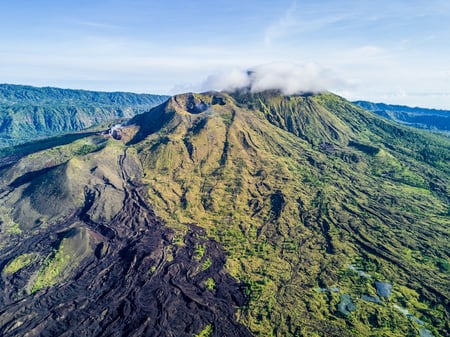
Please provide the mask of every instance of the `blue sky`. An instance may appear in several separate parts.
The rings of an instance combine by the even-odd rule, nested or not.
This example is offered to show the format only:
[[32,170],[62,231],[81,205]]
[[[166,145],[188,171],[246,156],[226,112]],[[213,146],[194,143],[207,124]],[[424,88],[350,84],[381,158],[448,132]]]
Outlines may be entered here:
[[110,91],[114,90],[157,93],[172,93],[203,89],[203,84],[209,75],[276,62],[284,62],[301,65],[314,64],[340,80],[331,82],[329,89],[350,99],[363,99],[393,103],[450,109],[450,0],[377,0],[338,0],[220,1],[80,0],[75,1],[33,0],[2,1],[0,16],[0,82]]

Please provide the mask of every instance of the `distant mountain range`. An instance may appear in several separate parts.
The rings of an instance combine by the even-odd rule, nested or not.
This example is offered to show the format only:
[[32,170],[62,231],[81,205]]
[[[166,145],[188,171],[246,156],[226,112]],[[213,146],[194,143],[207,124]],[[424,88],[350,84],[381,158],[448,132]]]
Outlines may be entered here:
[[418,128],[427,129],[435,131],[441,131],[446,133],[450,133],[450,110],[445,110],[431,109],[398,105],[392,105],[381,103],[374,103],[366,101],[355,101],[353,103],[363,108],[371,111],[381,116],[400,123]]
[[[81,90],[64,89],[48,87],[40,88],[31,86],[7,84],[0,84],[0,148],[3,148],[80,130],[129,118],[149,110],[153,107],[167,100],[170,96],[119,92],[101,92]],[[419,128],[442,132],[450,134],[450,111],[442,110],[419,108],[362,101],[355,101],[354,104],[388,119],[407,125]]]
[[106,122],[110,122],[115,119],[128,118],[146,111],[168,99],[168,96],[118,92],[101,92],[53,88],[49,87],[41,88],[20,85],[0,84],[0,147],[4,147],[18,144],[37,139],[73,131],[82,130]]

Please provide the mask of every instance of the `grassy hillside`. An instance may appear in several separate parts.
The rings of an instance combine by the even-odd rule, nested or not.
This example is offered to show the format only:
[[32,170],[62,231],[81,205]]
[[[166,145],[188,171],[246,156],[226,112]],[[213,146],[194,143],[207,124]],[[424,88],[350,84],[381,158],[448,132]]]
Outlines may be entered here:
[[306,96],[283,96],[274,91],[257,94],[235,93],[181,94],[144,114],[136,116],[120,131],[120,141],[103,134],[87,134],[14,157],[10,153],[1,167],[0,232],[1,303],[4,309],[0,314],[1,334],[14,337],[32,331],[66,332],[105,336],[113,331],[134,336],[170,331],[180,336],[446,336],[450,333],[449,290],[450,142],[448,138],[398,126],[329,93]]
[[80,130],[109,121],[124,118],[129,118],[139,113],[144,112],[166,100],[167,96],[124,93],[117,92],[113,93],[53,88],[39,88],[27,86],[0,84],[0,147],[4,147],[23,143],[40,138],[61,134],[67,132]]
[[[331,94],[307,97],[283,97],[267,91],[261,94],[216,97],[197,95],[176,96],[165,107],[166,124],[136,145],[144,168],[145,180],[150,190],[150,202],[159,214],[173,225],[194,222],[205,228],[208,234],[220,242],[229,253],[227,265],[232,275],[246,283],[251,301],[240,317],[254,334],[263,336],[293,334],[311,336],[350,335],[405,336],[421,329],[393,305],[405,306],[413,314],[428,322],[426,326],[434,331],[448,331],[448,313],[443,306],[448,298],[448,265],[449,203],[448,199],[450,146],[448,139],[399,127],[374,116]],[[377,306],[360,299],[364,296],[376,295],[375,280],[394,283],[394,294]],[[357,312],[347,315],[339,311],[338,305],[344,294],[349,294],[357,306]],[[372,277],[362,277],[350,268],[353,264]],[[137,124],[144,118],[140,116],[136,118]],[[339,288],[337,293],[328,290]]]

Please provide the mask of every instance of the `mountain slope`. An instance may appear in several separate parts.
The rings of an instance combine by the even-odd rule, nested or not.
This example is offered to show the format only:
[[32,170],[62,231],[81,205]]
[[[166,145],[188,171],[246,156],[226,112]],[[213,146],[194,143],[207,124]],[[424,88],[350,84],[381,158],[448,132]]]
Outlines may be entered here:
[[4,160],[2,171],[0,267],[2,271],[2,335],[15,337],[28,331],[92,335],[107,335],[112,331],[130,335],[225,336],[416,336],[429,334],[445,336],[449,331],[448,291],[449,255],[449,139],[394,125],[334,95],[283,96],[273,90],[258,94],[238,93],[180,94],[150,111],[132,118],[116,140],[100,133],[14,160]]
[[0,147],[2,147],[24,143],[31,140],[83,129],[106,122],[121,118],[128,118],[148,110],[166,100],[167,96],[124,93],[117,92],[113,93],[99,92],[53,88],[39,88],[28,86],[0,84]]
[[417,108],[419,107],[412,108],[407,106],[391,105],[380,103],[375,103],[364,101],[355,101],[353,103],[363,108],[374,112],[379,115],[401,123],[419,128],[435,130],[437,131],[450,132],[450,111],[433,109]]

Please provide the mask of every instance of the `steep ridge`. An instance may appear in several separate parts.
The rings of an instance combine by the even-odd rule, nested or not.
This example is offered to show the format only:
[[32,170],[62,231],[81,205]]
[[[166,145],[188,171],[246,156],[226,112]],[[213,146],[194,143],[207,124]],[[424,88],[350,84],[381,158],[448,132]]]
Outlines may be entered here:
[[[416,131],[392,124],[332,94],[287,96],[271,91],[260,93],[214,93],[177,95],[151,111],[133,118],[115,139],[101,133],[11,160],[1,170],[1,210],[0,255],[2,306],[0,317],[2,335],[61,334],[106,335],[119,330],[119,334],[158,336],[248,336],[418,336],[427,333],[444,337],[449,331],[448,290],[449,254],[449,139]],[[393,291],[383,293],[381,286]]]
[[38,138],[42,138],[80,130],[115,120],[130,118],[139,113],[144,112],[168,99],[168,96],[117,92],[100,92],[54,88],[40,88],[28,86],[5,84],[0,84],[0,148],[25,143]]

